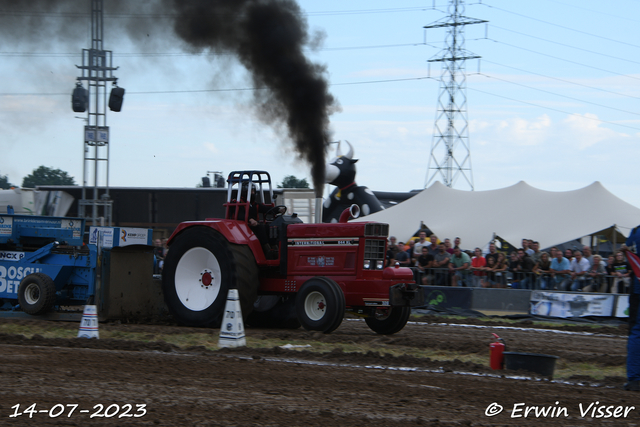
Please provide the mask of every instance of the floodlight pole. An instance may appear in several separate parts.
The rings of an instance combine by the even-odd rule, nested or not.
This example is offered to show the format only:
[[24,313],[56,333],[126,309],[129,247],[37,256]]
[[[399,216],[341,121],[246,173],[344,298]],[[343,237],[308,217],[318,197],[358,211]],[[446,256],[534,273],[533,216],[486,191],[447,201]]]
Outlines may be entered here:
[[[119,67],[112,67],[112,52],[103,50],[103,0],[91,0],[91,48],[82,50],[82,66],[75,66],[82,71],[82,76],[77,78],[78,82],[86,81],[89,86],[89,101],[87,107],[87,117],[84,129],[83,160],[83,177],[82,198],[79,202],[79,217],[86,218],[85,207],[92,207],[91,212],[92,225],[112,225],[112,201],[109,195],[109,130],[106,119],[107,109],[107,82],[115,83],[118,79],[113,76],[113,71]],[[93,188],[92,199],[87,199],[87,189],[91,184]],[[99,196],[99,183],[104,184],[104,192]],[[92,181],[90,185],[89,181],[92,174]]]
[[447,47],[427,62],[442,62],[442,69],[440,79],[440,92],[438,98],[438,107],[435,120],[431,152],[428,164],[428,169],[425,181],[425,188],[438,178],[448,187],[452,187],[459,176],[463,176],[472,191],[474,188],[471,164],[468,128],[465,64],[465,60],[481,58],[464,50],[464,41],[463,30],[465,25],[483,23],[488,21],[464,17],[464,0],[450,0],[448,21],[444,22],[436,22],[423,28],[447,28]]

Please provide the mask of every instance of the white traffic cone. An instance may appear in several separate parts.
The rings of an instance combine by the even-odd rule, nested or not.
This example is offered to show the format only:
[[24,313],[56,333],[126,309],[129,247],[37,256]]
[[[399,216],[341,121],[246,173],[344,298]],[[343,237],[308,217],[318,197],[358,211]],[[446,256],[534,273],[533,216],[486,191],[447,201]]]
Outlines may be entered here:
[[78,338],[99,338],[97,306],[95,305],[85,305],[81,322],[78,334]]
[[240,304],[238,290],[236,289],[229,289],[228,296],[222,321],[220,330],[219,347],[237,347],[246,346],[246,342],[244,330],[242,314]]

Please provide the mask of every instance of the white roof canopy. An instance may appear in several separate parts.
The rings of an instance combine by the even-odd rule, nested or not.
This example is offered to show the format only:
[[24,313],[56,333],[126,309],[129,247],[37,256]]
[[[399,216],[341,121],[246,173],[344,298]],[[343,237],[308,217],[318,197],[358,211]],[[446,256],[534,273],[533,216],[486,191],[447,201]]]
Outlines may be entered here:
[[514,185],[502,189],[483,191],[469,191],[452,189],[437,182],[413,197],[393,207],[361,218],[355,221],[376,221],[390,224],[390,235],[397,236],[399,241],[407,241],[420,227],[421,222],[441,239],[460,237],[463,249],[484,248],[492,238],[494,233],[517,247],[523,238],[538,240],[541,249],[583,237],[616,225],[626,237],[630,229],[640,224],[640,210],[615,196],[607,190],[598,182],[577,190],[558,192],[540,190],[521,181]]

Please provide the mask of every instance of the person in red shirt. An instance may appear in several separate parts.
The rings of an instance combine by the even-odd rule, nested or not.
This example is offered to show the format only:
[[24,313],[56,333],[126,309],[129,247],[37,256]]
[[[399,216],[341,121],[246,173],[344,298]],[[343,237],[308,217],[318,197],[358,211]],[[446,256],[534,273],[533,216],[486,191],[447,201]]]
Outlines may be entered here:
[[485,287],[486,271],[486,259],[482,254],[482,250],[479,248],[475,248],[474,252],[474,256],[471,263],[471,269],[473,273],[472,283],[474,287]]

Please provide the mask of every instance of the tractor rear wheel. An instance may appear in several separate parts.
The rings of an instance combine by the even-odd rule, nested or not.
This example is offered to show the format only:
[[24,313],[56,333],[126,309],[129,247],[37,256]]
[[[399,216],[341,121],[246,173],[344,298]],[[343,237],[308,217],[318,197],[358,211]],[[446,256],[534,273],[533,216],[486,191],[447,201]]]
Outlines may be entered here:
[[54,281],[47,275],[43,273],[33,273],[25,277],[21,282],[18,289],[18,299],[20,306],[25,313],[32,315],[38,315],[50,311],[54,306],[56,298],[56,290]]
[[411,307],[399,307],[394,307],[376,308],[365,320],[370,329],[379,334],[388,335],[398,332],[404,328],[411,314]]
[[335,330],[341,323],[344,317],[345,305],[345,300],[344,295],[339,285],[334,281],[328,278],[319,276],[311,279],[304,283],[297,294],[295,302],[297,315],[299,321],[305,329],[310,330],[320,331],[324,333],[329,333]]
[[257,296],[258,280],[258,269],[252,252],[247,246],[231,244],[221,234],[210,228],[202,227],[195,227],[186,230],[175,238],[166,257],[163,269],[163,290],[165,301],[170,312],[179,322],[188,326],[204,326],[219,327],[225,306],[229,289],[238,289],[243,318],[251,312],[253,303]]

